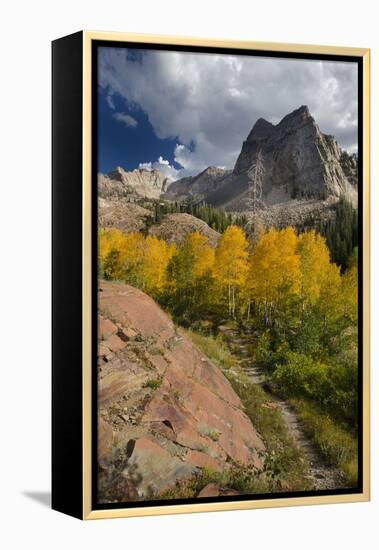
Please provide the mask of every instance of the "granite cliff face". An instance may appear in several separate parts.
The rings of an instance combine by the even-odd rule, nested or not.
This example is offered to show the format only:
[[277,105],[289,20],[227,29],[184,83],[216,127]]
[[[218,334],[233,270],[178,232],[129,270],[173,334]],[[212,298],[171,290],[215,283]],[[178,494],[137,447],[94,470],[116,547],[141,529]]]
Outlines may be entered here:
[[98,431],[99,495],[100,502],[119,502],[157,498],[181,480],[189,479],[205,467],[221,472],[234,463],[261,470],[263,466],[261,455],[265,448],[262,440],[244,411],[241,401],[219,369],[193,344],[185,334],[177,329],[169,318],[153,300],[141,291],[127,285],[100,281],[99,286],[98,404],[99,408]]
[[122,167],[118,167],[107,175],[101,174],[98,175],[98,188],[99,196],[104,198],[139,197],[144,197],[150,199],[159,199],[166,190],[169,181],[160,171],[156,170],[137,169],[132,171],[125,171]]
[[233,177],[246,176],[260,151],[263,159],[264,178],[263,183],[263,198],[268,205],[273,204],[294,198],[312,198],[325,199],[330,196],[337,197],[344,195],[353,199],[355,194],[354,181],[350,182],[346,176],[341,163],[342,151],[334,137],[322,133],[310,113],[308,107],[303,106],[286,116],[275,126],[263,119],[258,120],[245,141],[233,171]]

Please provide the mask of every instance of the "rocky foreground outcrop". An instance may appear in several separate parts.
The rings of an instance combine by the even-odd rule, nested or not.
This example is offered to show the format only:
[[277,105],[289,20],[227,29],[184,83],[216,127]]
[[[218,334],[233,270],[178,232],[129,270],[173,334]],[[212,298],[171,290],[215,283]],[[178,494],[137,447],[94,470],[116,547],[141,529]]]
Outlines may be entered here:
[[[265,450],[262,440],[244,411],[241,401],[219,369],[194,345],[184,333],[178,331],[170,319],[153,300],[142,292],[130,286],[117,283],[99,282],[98,404],[98,453],[99,475],[98,489],[100,502],[116,502],[156,498],[182,480],[190,479],[205,467],[221,472],[234,463],[262,469],[261,451]],[[217,495],[218,487],[208,487],[206,492],[198,497]]]

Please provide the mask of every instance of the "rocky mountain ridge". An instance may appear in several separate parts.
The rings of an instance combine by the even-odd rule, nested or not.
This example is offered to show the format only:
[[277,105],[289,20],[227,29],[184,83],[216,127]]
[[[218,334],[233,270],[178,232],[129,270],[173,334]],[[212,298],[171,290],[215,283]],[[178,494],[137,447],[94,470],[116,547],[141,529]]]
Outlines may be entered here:
[[[301,106],[275,125],[262,118],[258,119],[244,142],[233,170],[209,167],[196,176],[186,177],[173,182],[157,170],[140,169],[129,172],[119,167],[107,175],[99,174],[98,179],[99,203],[99,224],[105,227],[116,227],[124,231],[146,230],[174,241],[175,232],[185,235],[192,230],[198,230],[217,243],[218,234],[208,227],[197,227],[200,221],[188,214],[169,214],[158,224],[154,222],[153,227],[147,227],[153,203],[187,202],[198,203],[203,201],[210,205],[221,207],[230,212],[247,214],[250,223],[258,222],[267,227],[272,225],[279,227],[290,224],[301,228],[311,219],[319,226],[333,217],[336,203],[345,196],[355,207],[357,203],[358,175],[357,157],[342,150],[333,136],[323,134],[306,106]],[[251,204],[251,171],[259,156],[261,164],[261,193],[259,206],[253,208]]]
[[166,191],[169,181],[159,170],[136,169],[132,171],[125,171],[122,167],[118,167],[108,174],[98,174],[98,192],[100,197],[108,199],[112,198],[133,197],[144,197],[150,199],[159,199]]

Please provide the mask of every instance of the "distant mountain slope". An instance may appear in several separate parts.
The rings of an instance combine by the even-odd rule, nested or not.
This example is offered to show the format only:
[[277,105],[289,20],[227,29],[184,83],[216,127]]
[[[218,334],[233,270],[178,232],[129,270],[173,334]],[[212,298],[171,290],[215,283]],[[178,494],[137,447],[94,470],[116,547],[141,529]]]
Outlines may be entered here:
[[177,244],[181,243],[187,235],[195,231],[207,237],[210,245],[215,247],[221,234],[214,230],[203,221],[187,213],[179,213],[165,214],[160,222],[153,222],[153,212],[150,210],[132,202],[128,202],[125,198],[115,199],[105,199],[100,197],[98,203],[98,221],[99,227],[106,228],[115,228],[125,233],[142,231],[146,231],[151,234],[163,239],[170,243],[173,242]]
[[196,176],[182,178],[169,184],[164,198],[174,200],[184,199],[190,197],[199,200],[203,199],[212,193],[217,192],[217,190],[231,173],[231,171],[215,167],[209,167]]
[[149,233],[163,239],[169,243],[173,242],[177,244],[181,243],[187,235],[195,231],[196,231],[208,238],[208,241],[211,246],[215,247],[220,237],[220,233],[219,233],[208,226],[204,221],[186,213],[173,213],[165,215],[160,224],[154,225],[149,229]]
[[107,200],[101,197],[98,200],[98,223],[100,227],[107,228],[116,228],[126,233],[131,232],[137,232],[143,230],[146,225],[146,221],[151,215],[151,211],[136,204],[123,199],[115,199]]

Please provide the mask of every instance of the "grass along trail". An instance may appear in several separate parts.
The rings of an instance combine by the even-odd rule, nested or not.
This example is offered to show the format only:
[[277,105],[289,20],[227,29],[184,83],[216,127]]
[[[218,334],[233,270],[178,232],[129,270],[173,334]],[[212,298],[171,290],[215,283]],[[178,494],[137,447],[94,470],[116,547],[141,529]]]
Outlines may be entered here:
[[237,329],[224,326],[219,327],[220,332],[224,337],[233,354],[238,357],[238,361],[239,365],[247,376],[250,382],[261,387],[271,400],[274,406],[279,409],[290,434],[298,447],[303,453],[309,465],[311,480],[315,490],[324,490],[347,487],[344,477],[340,471],[336,468],[327,464],[325,460],[319,451],[305,432],[301,422],[296,414],[289,404],[276,395],[267,380],[262,370],[250,360],[248,347],[251,342],[251,336],[248,334],[244,335]]

